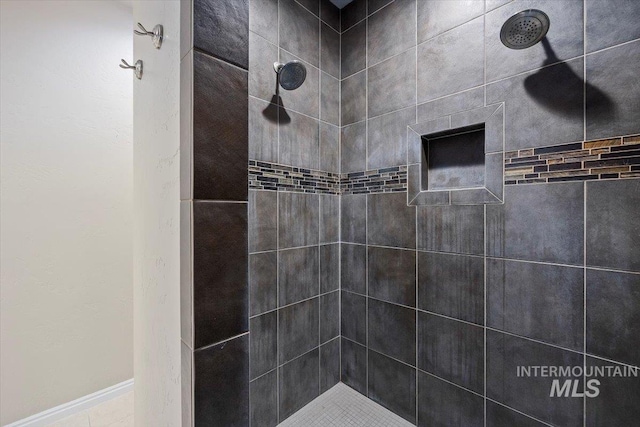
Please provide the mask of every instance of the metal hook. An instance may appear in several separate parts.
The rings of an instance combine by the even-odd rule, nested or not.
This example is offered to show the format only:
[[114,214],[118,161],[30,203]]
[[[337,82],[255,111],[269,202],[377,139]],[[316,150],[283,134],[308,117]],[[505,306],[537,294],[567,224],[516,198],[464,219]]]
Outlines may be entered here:
[[161,47],[163,38],[163,26],[159,24],[154,26],[153,31],[147,31],[145,27],[139,22],[137,24],[142,31],[134,30],[135,35],[151,36],[154,45],[158,50]]
[[125,59],[121,59],[122,64],[119,64],[119,67],[123,69],[133,69],[137,78],[140,79],[142,78],[143,70],[143,64],[142,60],[137,60],[134,65],[129,65]]

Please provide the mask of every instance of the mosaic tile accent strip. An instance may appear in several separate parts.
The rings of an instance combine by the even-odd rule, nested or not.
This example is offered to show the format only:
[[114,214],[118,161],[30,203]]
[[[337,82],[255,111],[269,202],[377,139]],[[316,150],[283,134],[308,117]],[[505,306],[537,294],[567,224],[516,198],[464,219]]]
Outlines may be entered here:
[[340,184],[341,190],[341,194],[366,194],[375,193],[402,192],[407,190],[407,166],[402,166],[392,167],[353,173],[341,174],[341,179]]
[[249,160],[249,185],[251,189],[340,195],[341,194],[362,194],[406,191],[407,185],[407,166],[399,166],[365,171],[341,174],[323,171],[314,170],[258,161]]
[[640,135],[581,142],[539,148],[505,152],[505,185],[589,180],[635,178],[640,177]]
[[253,189],[297,192],[326,194],[340,194],[340,175],[336,173],[302,168],[258,161],[249,160],[249,187]]

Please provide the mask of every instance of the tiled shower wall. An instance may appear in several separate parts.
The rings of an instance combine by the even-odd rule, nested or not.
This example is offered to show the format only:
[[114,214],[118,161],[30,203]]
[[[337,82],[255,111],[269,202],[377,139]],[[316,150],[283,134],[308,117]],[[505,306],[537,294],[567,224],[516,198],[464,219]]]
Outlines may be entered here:
[[[341,11],[341,172],[363,175],[371,170],[406,165],[406,125],[500,102],[505,104],[506,184],[503,205],[408,207],[405,193],[384,194],[382,189],[351,191],[341,196],[341,381],[420,426],[574,426],[635,425],[640,416],[638,379],[604,378],[597,398],[550,398],[550,378],[517,378],[516,365],[592,366],[605,364],[640,366],[637,338],[640,333],[640,188],[637,138],[628,136],[640,133],[640,31],[636,22],[640,9],[636,1],[569,0],[487,1],[356,0]],[[501,46],[499,28],[511,14],[530,8],[542,9],[551,17],[548,44],[516,52]]]
[[[180,227],[182,372],[159,372],[158,375],[170,375],[182,384],[183,426],[206,426],[219,425],[232,426],[249,425],[249,349],[248,224],[248,74],[249,1],[186,0],[181,2],[181,109],[180,161],[181,175],[181,222]],[[176,158],[169,158],[165,160],[169,165]],[[159,259],[155,261],[161,266],[164,261]]]
[[[250,0],[249,62],[249,142],[250,176],[249,204],[250,358],[250,415],[252,427],[273,427],[340,380],[339,296],[339,200],[337,180],[339,169],[339,145],[340,11],[327,0]],[[303,60],[307,70],[306,82],[296,91],[276,90],[276,76],[273,67],[275,61]]]

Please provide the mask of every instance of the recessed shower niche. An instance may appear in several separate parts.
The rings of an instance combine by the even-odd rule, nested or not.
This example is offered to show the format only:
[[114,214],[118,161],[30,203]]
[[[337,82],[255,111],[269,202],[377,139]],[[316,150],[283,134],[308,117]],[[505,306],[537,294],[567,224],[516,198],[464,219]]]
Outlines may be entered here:
[[497,104],[408,126],[408,168],[409,172],[408,193],[408,205],[486,204],[503,202],[504,104]]

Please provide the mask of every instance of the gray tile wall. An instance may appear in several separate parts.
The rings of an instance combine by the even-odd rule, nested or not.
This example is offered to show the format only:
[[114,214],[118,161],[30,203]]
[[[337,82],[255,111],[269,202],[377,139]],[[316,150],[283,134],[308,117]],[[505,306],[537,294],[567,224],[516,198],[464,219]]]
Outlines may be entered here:
[[[274,427],[314,398],[340,381],[340,291],[339,196],[275,191],[249,190],[249,267],[250,297],[251,427]],[[249,97],[249,159],[296,167],[340,173],[340,11],[327,0],[250,0]],[[273,62],[303,61],[307,69],[307,81],[296,91],[277,90]]]
[[[406,193],[341,196],[342,381],[419,426],[554,426],[633,425],[640,418],[638,379],[603,379],[599,398],[549,398],[551,380],[516,378],[515,365],[593,365],[640,366],[640,358],[634,338],[640,333],[640,210],[640,179],[536,184],[505,188],[505,205],[479,206],[407,207]],[[640,2],[628,0],[367,0],[359,0],[342,10],[342,45],[341,164],[343,173],[407,164],[406,125],[504,101],[507,151],[640,133],[640,88],[637,77],[640,42],[637,23]],[[529,8],[538,8],[550,15],[549,52],[540,44],[523,51],[508,50],[499,41],[499,30],[506,17]]]

